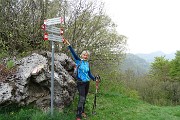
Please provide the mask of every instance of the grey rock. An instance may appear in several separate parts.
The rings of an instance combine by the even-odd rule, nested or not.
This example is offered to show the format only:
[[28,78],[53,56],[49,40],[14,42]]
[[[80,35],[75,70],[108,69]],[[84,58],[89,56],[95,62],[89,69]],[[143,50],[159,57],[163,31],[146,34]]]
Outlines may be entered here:
[[[44,52],[40,54],[34,53],[33,54],[15,62],[17,70],[16,72],[0,83],[0,106],[6,104],[6,103],[10,104],[27,105],[32,104],[41,108],[49,108],[50,106],[51,83],[51,52]],[[74,97],[76,90],[76,84],[75,80],[72,76],[73,71],[75,63],[74,63],[72,59],[67,56],[66,54],[60,53],[55,53],[54,56],[54,106],[61,109],[65,106],[70,104],[72,101]]]

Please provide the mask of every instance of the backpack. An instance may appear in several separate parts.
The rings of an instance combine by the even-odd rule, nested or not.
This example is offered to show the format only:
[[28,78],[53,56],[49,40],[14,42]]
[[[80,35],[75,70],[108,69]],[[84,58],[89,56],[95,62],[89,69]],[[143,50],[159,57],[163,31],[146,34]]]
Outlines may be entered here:
[[80,62],[76,67],[75,65],[74,73],[73,74],[75,78],[78,78],[78,70],[82,62],[81,60]]

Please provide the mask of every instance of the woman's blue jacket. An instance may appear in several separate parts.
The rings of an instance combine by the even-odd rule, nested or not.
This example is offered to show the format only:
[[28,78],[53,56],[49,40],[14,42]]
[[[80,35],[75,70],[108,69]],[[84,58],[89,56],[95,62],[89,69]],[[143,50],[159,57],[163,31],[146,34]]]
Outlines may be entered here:
[[79,58],[77,54],[75,52],[73,48],[69,45],[68,47],[75,61],[76,65],[76,66],[80,65],[78,69],[78,74],[77,79],[83,82],[87,82],[91,80],[89,79],[95,80],[95,77],[91,74],[90,69],[89,62],[87,60],[83,60]]

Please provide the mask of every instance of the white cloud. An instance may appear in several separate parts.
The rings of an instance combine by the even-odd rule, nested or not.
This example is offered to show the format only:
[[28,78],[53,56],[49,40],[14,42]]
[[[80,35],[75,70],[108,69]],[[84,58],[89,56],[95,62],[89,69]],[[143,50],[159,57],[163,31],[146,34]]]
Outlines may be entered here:
[[118,26],[117,30],[118,30],[119,33],[124,35],[128,37],[128,41],[130,52],[135,53],[147,53],[160,50],[167,53],[172,52],[178,50],[180,50],[179,43],[180,45],[180,33],[179,35],[180,29],[180,13],[179,0],[103,0],[101,1],[105,1],[105,8],[107,13]]

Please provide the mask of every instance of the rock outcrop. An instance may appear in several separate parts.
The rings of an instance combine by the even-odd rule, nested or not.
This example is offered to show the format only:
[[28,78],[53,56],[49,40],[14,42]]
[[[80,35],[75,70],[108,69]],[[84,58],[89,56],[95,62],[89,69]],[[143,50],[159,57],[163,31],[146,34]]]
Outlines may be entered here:
[[[32,104],[41,108],[46,108],[50,107],[51,82],[51,52],[45,52],[40,54],[34,53],[33,54],[15,62],[16,66],[16,72],[6,78],[6,80],[0,82],[0,106],[2,106],[10,104],[27,105]],[[76,83],[72,75],[74,67],[73,68],[74,64],[73,60],[66,55],[62,53],[57,54],[56,52],[54,55],[54,106],[58,108],[63,108],[64,106],[69,105],[72,101],[74,97],[76,89]]]

